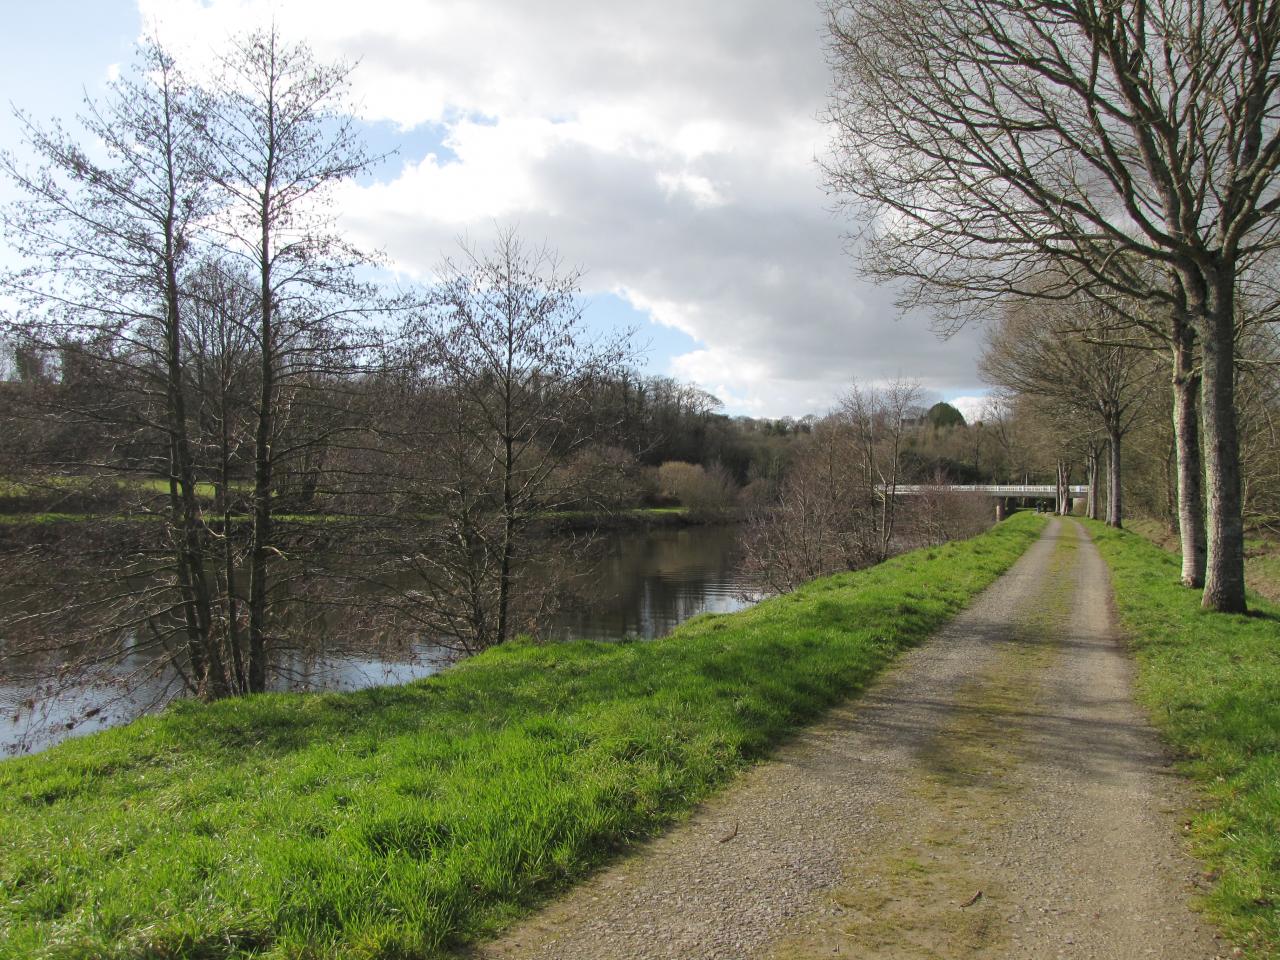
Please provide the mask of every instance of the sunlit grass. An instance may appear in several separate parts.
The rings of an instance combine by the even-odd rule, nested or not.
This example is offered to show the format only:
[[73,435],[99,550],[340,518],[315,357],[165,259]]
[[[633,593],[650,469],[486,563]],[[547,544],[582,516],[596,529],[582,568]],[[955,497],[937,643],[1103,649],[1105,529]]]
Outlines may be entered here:
[[[18,481],[11,479],[0,478],[0,498],[63,497],[79,493],[102,492],[104,488],[114,488],[122,495],[141,493],[167,496],[169,492],[169,480],[163,477],[93,476],[72,476],[50,475],[36,480]],[[202,499],[212,500],[216,493],[215,484],[200,481],[196,486],[196,495]],[[251,483],[241,482],[232,484],[233,490],[244,491],[251,489]]]
[[44,513],[24,513],[10,514],[0,513],[0,525],[46,524],[80,522],[90,519],[94,519],[93,515],[74,513],[42,512]]
[[1004,571],[1040,532],[1044,518],[1023,514],[973,540],[903,555],[877,568],[828,578],[735,615],[696,617],[663,641],[624,643],[515,644],[488,652],[424,682],[352,693],[262,695],[210,705],[182,703],[161,716],[66,743],[37,756],[0,762],[0,946],[9,957],[434,957],[485,935],[689,809],[788,734],[861,688],[900,650],[927,637]]
[[1252,595],[1251,616],[1204,613],[1201,609],[1199,592],[1179,586],[1179,560],[1137,536],[1091,524],[1091,531],[1111,567],[1118,607],[1138,660],[1140,693],[1162,731],[1184,756],[1183,769],[1198,782],[1206,802],[1193,819],[1191,830],[1196,850],[1220,876],[1204,903],[1207,913],[1254,958],[1280,957],[1280,608]]

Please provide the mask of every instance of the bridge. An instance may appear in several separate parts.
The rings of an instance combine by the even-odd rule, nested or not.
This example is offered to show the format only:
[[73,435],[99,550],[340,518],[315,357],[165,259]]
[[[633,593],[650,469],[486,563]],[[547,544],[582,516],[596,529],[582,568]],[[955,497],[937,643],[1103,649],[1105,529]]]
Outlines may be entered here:
[[[1057,487],[1052,484],[933,485],[899,484],[894,489],[897,495],[961,493],[986,495],[996,497],[1056,497],[1058,492]],[[1089,489],[1087,485],[1072,485],[1067,488],[1069,496],[1086,496]]]
[[[1071,485],[1066,488],[1065,504],[1057,504],[1058,488],[1052,484],[1013,484],[955,485],[899,484],[894,488],[897,495],[924,495],[973,494],[996,498],[996,518],[999,522],[1007,515],[1009,499],[1024,498],[1053,498],[1059,512],[1069,513],[1073,498],[1087,496],[1089,489],[1088,485]],[[886,486],[882,485],[878,488],[882,493]]]

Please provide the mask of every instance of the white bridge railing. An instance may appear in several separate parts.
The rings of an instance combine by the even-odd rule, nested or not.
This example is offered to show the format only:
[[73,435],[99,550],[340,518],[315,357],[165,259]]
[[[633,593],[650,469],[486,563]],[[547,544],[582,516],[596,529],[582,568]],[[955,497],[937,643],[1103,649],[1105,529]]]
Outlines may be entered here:
[[[1042,496],[1055,497],[1058,489],[1052,484],[941,485],[928,485],[898,484],[894,491],[900,495],[939,494],[949,493],[976,494],[1000,497],[1038,497]],[[1068,487],[1069,496],[1086,496],[1089,488],[1085,485],[1072,485]]]

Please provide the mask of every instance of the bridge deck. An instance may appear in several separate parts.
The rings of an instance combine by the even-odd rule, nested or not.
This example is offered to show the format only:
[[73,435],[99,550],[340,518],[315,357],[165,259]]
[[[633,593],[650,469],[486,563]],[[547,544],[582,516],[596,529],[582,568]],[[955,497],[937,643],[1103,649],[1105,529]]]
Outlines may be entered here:
[[[1052,497],[1057,495],[1057,486],[1050,484],[958,485],[910,485],[900,484],[894,489],[897,494],[904,495],[938,493],[962,493],[977,494],[1001,497],[1046,496]],[[1067,488],[1071,496],[1086,496],[1089,488],[1085,485],[1072,485]]]

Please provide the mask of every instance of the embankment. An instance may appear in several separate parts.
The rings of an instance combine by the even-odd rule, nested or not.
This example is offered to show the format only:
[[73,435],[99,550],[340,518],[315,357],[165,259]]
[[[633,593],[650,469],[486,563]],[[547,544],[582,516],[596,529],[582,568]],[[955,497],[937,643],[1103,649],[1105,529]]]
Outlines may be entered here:
[[1038,535],[1045,519],[1025,513],[972,540],[905,554],[871,569],[827,578],[738,614],[694,619],[666,639],[645,643],[514,644],[485,653],[427,681],[354,693],[261,695],[208,705],[182,702],[158,717],[63,744],[39,755],[0,762],[0,955],[16,957],[433,957],[489,933],[629,845],[668,824],[794,731],[862,688],[901,650],[928,637],[1009,567]]

